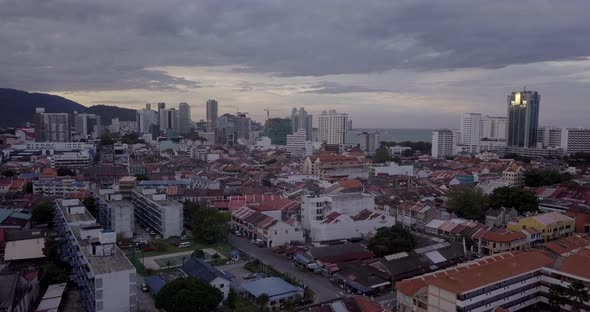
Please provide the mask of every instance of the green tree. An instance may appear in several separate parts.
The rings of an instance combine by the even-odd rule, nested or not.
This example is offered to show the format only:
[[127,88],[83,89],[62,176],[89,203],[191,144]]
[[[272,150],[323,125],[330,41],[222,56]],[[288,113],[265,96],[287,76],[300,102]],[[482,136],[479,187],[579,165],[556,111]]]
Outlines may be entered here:
[[51,261],[46,261],[42,266],[42,275],[45,280],[48,284],[56,284],[63,283],[67,281],[67,274],[64,268],[58,266],[55,262]]
[[207,312],[214,311],[222,300],[223,296],[222,292],[218,289],[202,281],[195,278],[188,277],[186,278],[178,278],[165,285],[156,296],[155,301],[157,308],[163,309],[169,312]]
[[565,304],[567,300],[566,295],[566,289],[560,285],[554,284],[549,287],[548,299],[548,303],[551,311],[560,311],[560,307]]
[[198,259],[204,259],[205,255],[202,249],[195,249],[191,256]]
[[13,170],[9,169],[8,170],[4,170],[2,173],[3,176],[7,177],[11,177],[15,176],[15,172]]
[[227,300],[227,305],[231,311],[233,311],[237,308],[238,300],[236,292],[232,289],[230,289]]
[[37,224],[50,224],[52,220],[52,215],[53,207],[51,202],[47,201],[40,203],[35,206],[32,211],[32,220]]
[[194,215],[197,210],[202,208],[201,204],[197,202],[194,202],[189,200],[185,200],[183,203],[183,215],[186,216],[194,216]]
[[196,210],[193,216],[192,225],[193,237],[197,239],[212,243],[224,240],[226,237],[229,230],[229,225],[230,217],[228,213],[222,212],[215,208],[208,207],[202,208]]
[[382,146],[376,150],[375,154],[372,158],[373,162],[376,163],[384,163],[390,161],[391,161],[391,157],[387,148],[388,147]]
[[539,209],[539,201],[537,196],[532,192],[516,187],[501,187],[496,189],[495,189],[489,197],[489,206],[495,209],[503,207],[516,209],[521,214],[528,212],[537,212]]
[[58,176],[75,176],[76,174],[73,170],[69,168],[61,167],[62,168],[58,168],[57,172]]
[[400,225],[395,225],[391,227],[382,227],[378,229],[375,236],[368,241],[368,249],[373,252],[376,256],[380,257],[401,252],[411,251],[416,245],[416,240],[409,230]]
[[449,209],[455,213],[458,217],[467,219],[480,220],[484,220],[486,209],[487,211],[488,197],[480,189],[472,186],[459,186],[451,189],[447,196]]
[[149,177],[145,174],[136,174],[135,177],[136,177],[138,181],[149,180]]
[[48,236],[48,237],[45,242],[45,245],[43,249],[43,253],[45,256],[47,261],[54,262],[60,262],[61,260],[58,252],[59,242],[52,236]]
[[587,301],[590,299],[589,292],[585,285],[581,281],[576,280],[571,283],[565,291],[569,299],[573,304],[576,308],[579,312],[581,308],[585,301]]
[[267,294],[263,293],[256,298],[256,302],[259,306],[263,308],[266,307],[269,301],[269,297]]
[[405,150],[402,152],[402,156],[406,157],[410,157],[414,155],[415,154],[415,150],[411,149],[407,150]]
[[572,177],[568,174],[562,175],[559,171],[551,169],[532,169],[525,171],[524,175],[525,185],[529,187],[536,187],[552,185],[567,181]]

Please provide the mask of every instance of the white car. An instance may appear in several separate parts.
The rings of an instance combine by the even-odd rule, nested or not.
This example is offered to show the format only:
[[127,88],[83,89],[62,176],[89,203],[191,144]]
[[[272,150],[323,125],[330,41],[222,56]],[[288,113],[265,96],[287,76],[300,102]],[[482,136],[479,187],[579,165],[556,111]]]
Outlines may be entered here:
[[241,235],[243,234],[239,231],[235,231],[234,234],[239,237],[243,236]]

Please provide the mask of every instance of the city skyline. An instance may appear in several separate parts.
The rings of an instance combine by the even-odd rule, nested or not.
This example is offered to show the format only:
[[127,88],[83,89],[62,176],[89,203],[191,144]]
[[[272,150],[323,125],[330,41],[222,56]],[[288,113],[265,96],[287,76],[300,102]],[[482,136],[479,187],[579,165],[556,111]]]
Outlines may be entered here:
[[[86,105],[103,104],[140,109],[148,102],[190,103],[194,120],[204,119],[205,99],[214,98],[220,102],[219,112],[247,111],[255,121],[265,120],[264,109],[270,106],[274,117],[288,116],[292,107],[303,107],[316,117],[322,110],[336,109],[354,117],[356,127],[403,128],[437,128],[454,126],[464,112],[504,116],[504,95],[525,85],[543,94],[544,107],[540,119],[542,125],[570,127],[588,127],[584,116],[590,72],[587,37],[589,30],[584,12],[590,9],[590,3],[579,1],[553,5],[534,1],[479,3],[464,1],[445,3],[426,1],[383,1],[351,2],[346,5],[302,1],[288,5],[263,1],[252,2],[246,6],[236,1],[176,1],[170,4],[153,1],[142,2],[140,11],[133,2],[106,1],[93,3],[51,2],[42,5],[30,0],[7,2],[1,16],[0,40],[6,43],[0,49],[4,65],[0,77],[0,86],[61,95]],[[512,23],[521,18],[523,10],[534,17],[523,23]],[[325,12],[338,12],[325,19]]]

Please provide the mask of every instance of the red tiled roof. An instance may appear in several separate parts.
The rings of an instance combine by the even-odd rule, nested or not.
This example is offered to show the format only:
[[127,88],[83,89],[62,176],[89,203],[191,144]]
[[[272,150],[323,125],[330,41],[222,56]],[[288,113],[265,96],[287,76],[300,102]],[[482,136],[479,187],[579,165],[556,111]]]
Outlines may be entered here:
[[582,250],[584,251],[569,256],[565,259],[563,263],[559,269],[562,272],[582,277],[590,280],[590,269],[587,264],[590,263],[590,250]]
[[356,179],[349,180],[347,179],[343,179],[338,181],[338,184],[343,187],[348,188],[355,189],[359,188],[363,188],[364,186],[362,182]]
[[553,264],[553,260],[543,253],[539,251],[531,251],[529,252],[509,252],[483,258],[466,263],[459,266],[431,273],[397,282],[395,286],[397,290],[408,296],[413,296],[421,289],[431,284],[456,293],[461,293],[468,290],[484,286],[520,273],[524,273]]
[[567,237],[560,239],[548,242],[543,246],[557,254],[563,254],[590,245],[590,241],[578,236],[570,236],[572,237]]

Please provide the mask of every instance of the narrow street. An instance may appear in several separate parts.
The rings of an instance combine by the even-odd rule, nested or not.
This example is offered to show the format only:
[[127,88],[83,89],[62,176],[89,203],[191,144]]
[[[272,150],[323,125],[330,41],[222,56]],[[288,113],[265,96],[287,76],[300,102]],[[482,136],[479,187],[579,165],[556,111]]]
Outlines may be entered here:
[[319,275],[309,272],[301,272],[287,257],[275,254],[268,248],[260,248],[252,244],[246,239],[230,235],[229,242],[233,247],[246,253],[252,257],[257,259],[265,264],[273,267],[278,271],[299,281],[316,293],[316,301],[321,302],[331,300],[346,295],[343,291],[323,277]]

